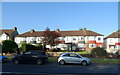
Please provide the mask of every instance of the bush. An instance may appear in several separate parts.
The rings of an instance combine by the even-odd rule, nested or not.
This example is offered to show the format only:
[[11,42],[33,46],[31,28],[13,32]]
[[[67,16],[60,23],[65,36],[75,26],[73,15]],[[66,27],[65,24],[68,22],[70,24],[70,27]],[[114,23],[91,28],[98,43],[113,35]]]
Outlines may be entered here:
[[98,48],[94,48],[91,52],[91,55],[94,56],[101,57],[105,57],[107,53],[105,49],[104,51],[104,48],[96,47]]
[[18,46],[14,41],[10,40],[6,40],[2,42],[2,52],[5,53],[13,53],[17,51],[18,47]]
[[35,45],[28,44],[27,45],[24,41],[21,46],[21,50],[22,52],[26,52],[32,50],[43,50],[43,49],[42,45],[38,45],[38,44],[34,46]]
[[27,46],[26,42],[24,42],[22,43],[20,48],[22,52],[26,52],[26,44]]
[[37,44],[35,45],[36,49],[43,50],[43,48],[42,44]]
[[115,53],[117,56],[117,58],[120,58],[120,51],[118,51]]

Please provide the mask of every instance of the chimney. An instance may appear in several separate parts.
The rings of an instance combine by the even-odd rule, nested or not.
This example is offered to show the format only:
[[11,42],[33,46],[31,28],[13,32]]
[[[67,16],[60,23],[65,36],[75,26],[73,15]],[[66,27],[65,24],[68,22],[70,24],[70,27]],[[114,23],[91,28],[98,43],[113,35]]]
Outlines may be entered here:
[[14,31],[17,31],[17,27],[14,27]]
[[80,28],[78,29],[81,31],[84,29]]
[[56,32],[60,32],[60,29],[56,29]]
[[33,29],[31,29],[31,33],[35,32],[35,30]]
[[84,28],[84,32],[85,31],[88,29]]

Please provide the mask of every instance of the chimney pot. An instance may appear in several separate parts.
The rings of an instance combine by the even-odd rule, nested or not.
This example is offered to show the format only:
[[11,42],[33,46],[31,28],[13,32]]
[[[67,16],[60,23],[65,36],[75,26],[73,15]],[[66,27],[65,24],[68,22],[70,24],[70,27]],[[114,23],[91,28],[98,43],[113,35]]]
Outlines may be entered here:
[[84,32],[85,31],[88,29],[84,28]]
[[61,29],[56,29],[57,32],[61,31],[59,30]]
[[35,30],[33,29],[31,29],[31,33],[35,32]]
[[14,31],[18,30],[17,29],[17,27],[14,27]]

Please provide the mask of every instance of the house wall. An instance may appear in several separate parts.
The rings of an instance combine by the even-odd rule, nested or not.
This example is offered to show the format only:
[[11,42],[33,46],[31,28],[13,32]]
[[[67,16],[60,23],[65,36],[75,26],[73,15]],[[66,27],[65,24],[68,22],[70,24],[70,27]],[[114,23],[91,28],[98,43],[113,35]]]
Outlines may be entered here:
[[19,35],[18,31],[16,30],[10,35],[10,39],[14,40],[15,36]]
[[5,40],[9,40],[10,37],[6,34],[4,33],[0,35],[0,43]]
[[106,39],[105,40],[105,47],[107,51],[107,52],[114,53],[119,50],[120,50],[120,38],[108,38]]
[[[61,43],[54,47],[60,48],[64,50],[64,49],[68,49],[66,48],[70,46],[65,44],[67,43],[71,43],[75,44],[75,47],[74,46],[73,47],[74,50],[76,46],[76,48],[81,48],[92,49],[96,47],[97,47],[97,43],[100,43],[98,44],[102,45],[103,48],[103,36],[64,36],[66,37],[61,37],[57,38],[60,40],[58,41],[62,41],[65,43]],[[34,43],[33,41],[37,41],[35,43],[41,43],[42,42],[42,38],[44,37],[16,37],[15,40],[16,43],[20,45],[20,43],[23,43],[21,42],[26,41],[26,43]],[[89,41],[95,41],[95,43],[89,43]],[[50,48],[49,44],[47,47]],[[100,40],[97,39],[100,38]]]

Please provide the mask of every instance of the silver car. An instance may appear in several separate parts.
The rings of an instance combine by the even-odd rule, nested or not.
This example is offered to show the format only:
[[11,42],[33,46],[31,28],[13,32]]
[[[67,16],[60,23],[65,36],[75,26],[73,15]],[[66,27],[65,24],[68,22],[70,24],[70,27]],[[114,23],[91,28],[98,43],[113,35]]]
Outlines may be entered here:
[[60,56],[58,58],[58,62],[60,65],[64,65],[66,63],[73,63],[82,64],[84,66],[88,65],[89,63],[90,65],[90,59],[86,57],[82,57],[81,55],[74,53],[64,53],[60,54]]

